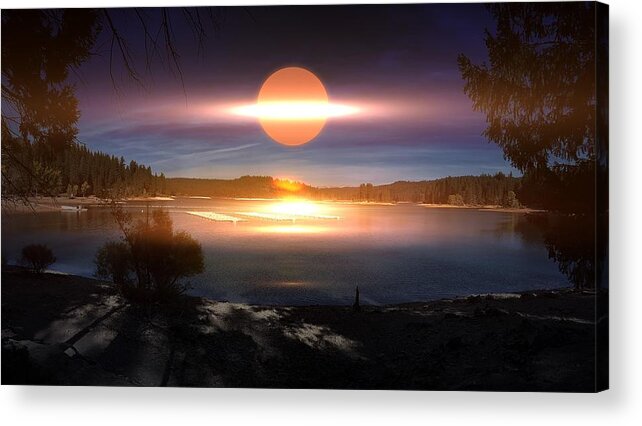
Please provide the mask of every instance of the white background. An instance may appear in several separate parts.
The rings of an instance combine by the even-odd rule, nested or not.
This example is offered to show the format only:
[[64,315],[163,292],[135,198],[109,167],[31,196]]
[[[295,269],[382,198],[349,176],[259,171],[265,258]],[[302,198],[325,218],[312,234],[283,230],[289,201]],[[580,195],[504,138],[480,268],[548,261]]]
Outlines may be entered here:
[[[90,425],[139,424],[144,426],[197,424],[202,425],[239,424],[272,425],[294,424],[305,425],[349,424],[356,425],[471,424],[476,426],[505,424],[526,425],[642,425],[642,283],[637,269],[642,266],[641,234],[642,190],[641,113],[642,9],[640,0],[611,0],[610,4],[611,90],[610,106],[611,246],[610,282],[611,294],[611,390],[598,394],[565,394],[445,392],[418,392],[187,389],[1,387],[0,392],[0,415],[5,425],[37,424],[56,425]],[[278,4],[307,3],[302,1],[259,1],[223,2],[212,0],[124,0],[57,1],[10,0],[0,2],[2,8],[39,7],[136,6],[238,4]]]

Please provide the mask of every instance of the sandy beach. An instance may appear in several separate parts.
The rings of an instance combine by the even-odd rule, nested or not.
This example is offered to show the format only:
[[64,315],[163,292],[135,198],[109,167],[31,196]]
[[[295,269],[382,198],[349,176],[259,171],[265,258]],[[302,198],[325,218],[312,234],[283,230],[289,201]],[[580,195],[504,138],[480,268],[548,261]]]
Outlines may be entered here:
[[7,201],[3,201],[2,206],[2,214],[27,213],[35,213],[42,212],[61,211],[63,206],[79,208],[109,206],[110,200],[100,198],[93,196],[87,197],[76,197],[72,198],[66,197],[32,197],[28,198],[28,205],[19,201],[15,203]]
[[320,388],[568,391],[589,392],[595,390],[595,325],[608,328],[608,318],[595,311],[596,295],[562,290],[488,295],[387,306],[363,306],[360,313],[347,306],[259,306],[186,297],[172,306],[132,305],[122,298],[109,283],[70,275],[50,274],[36,275],[12,266],[2,269],[2,384],[17,383],[75,385],[181,386]]

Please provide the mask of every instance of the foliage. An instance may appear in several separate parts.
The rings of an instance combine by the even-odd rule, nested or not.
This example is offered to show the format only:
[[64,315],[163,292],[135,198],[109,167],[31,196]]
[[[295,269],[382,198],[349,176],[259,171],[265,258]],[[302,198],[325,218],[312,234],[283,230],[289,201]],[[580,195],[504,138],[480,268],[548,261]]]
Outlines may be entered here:
[[[366,182],[357,187],[340,187],[320,188],[298,183],[292,186],[296,188],[295,195],[318,200],[344,200],[378,202],[397,202],[401,201],[437,204],[447,204],[449,195],[461,194],[465,205],[504,205],[510,190],[517,194],[522,179],[500,173],[492,175],[448,177],[435,180],[414,182],[402,181],[384,185],[375,185]],[[254,197],[277,198],[289,194],[280,180],[263,176],[245,176],[238,179],[227,180],[219,179],[203,179],[169,178],[164,181],[166,190],[171,194],[219,197]]]
[[45,269],[56,261],[52,251],[47,245],[41,244],[32,244],[24,247],[23,246],[22,253],[21,263],[30,267],[33,272],[42,273]]
[[605,244],[595,245],[596,230],[594,218],[582,215],[549,214],[547,215],[529,215],[529,221],[535,224],[542,234],[549,258],[556,262],[560,271],[566,275],[575,288],[579,290],[596,288],[596,268],[604,268],[599,262],[605,258],[605,251],[609,249]]
[[[527,205],[562,213],[532,218],[539,223],[549,253],[576,288],[592,288],[605,279],[608,244],[608,170],[607,166],[608,144],[608,78],[608,30],[607,13],[598,13],[596,3],[584,2],[558,3],[514,3],[492,4],[488,6],[497,24],[496,32],[486,32],[489,64],[475,64],[462,54],[459,58],[459,67],[465,82],[464,90],[473,102],[473,108],[486,114],[487,127],[483,134],[501,147],[506,158],[523,173],[521,186],[517,192],[520,201]],[[600,210],[596,211],[596,190],[601,193]]]
[[[2,10],[2,199],[30,205],[28,197],[35,195],[55,196],[63,188],[78,186],[83,194],[91,188],[81,188],[83,180],[77,179],[71,170],[67,172],[58,164],[62,154],[76,147],[77,123],[80,113],[74,85],[67,82],[69,73],[89,58],[95,45],[104,43],[109,53],[109,75],[116,90],[113,65],[121,65],[128,77],[142,85],[142,75],[138,69],[143,65],[149,72],[152,60],[166,65],[182,79],[172,22],[181,19],[188,23],[193,30],[195,40],[201,49],[208,33],[207,22],[216,29],[220,18],[214,9],[182,8],[173,11],[161,7],[153,12],[131,8],[122,10],[96,9],[28,9]],[[125,185],[119,175],[103,167],[96,177],[83,174],[95,194],[111,189],[112,185],[123,186],[116,191],[139,193],[140,185],[133,188]],[[144,55],[134,55],[129,46],[137,44],[135,38],[142,39],[145,47]],[[131,22],[137,23],[139,31],[128,41],[124,34],[131,34]],[[45,175],[37,174],[37,164],[44,166],[40,171]],[[125,15],[121,21],[114,19],[115,15]]]
[[69,71],[88,58],[99,29],[96,10],[87,9],[67,9],[63,10],[4,10],[2,14],[2,161],[3,197],[36,192],[47,195],[56,193],[58,183],[56,179],[48,180],[51,170],[46,171],[47,176],[40,176],[35,169],[38,160],[33,154],[36,149],[43,156],[50,157],[66,148],[75,140],[77,132],[76,123],[79,117],[78,102],[74,95],[74,87],[66,82]]
[[[35,196],[40,195],[51,196],[58,195],[63,189],[68,197],[81,195],[86,196],[91,194],[105,198],[123,196],[156,195],[165,191],[165,175],[153,173],[150,167],[139,164],[135,161],[125,162],[124,158],[90,150],[82,144],[73,143],[62,151],[50,156],[44,155],[32,146],[27,144],[20,144],[10,149],[15,158],[24,158],[26,162],[31,160],[30,173],[25,173],[13,166],[6,166],[3,158],[3,196]],[[10,144],[16,141],[9,137],[6,143]],[[5,174],[11,178],[5,180]]]
[[170,178],[166,180],[166,184],[167,192],[173,195],[193,195],[217,197],[257,197],[270,198],[277,197],[279,193],[275,180],[271,177],[267,176],[243,176],[239,178],[227,180],[223,179],[174,178]]
[[200,244],[187,233],[174,231],[172,222],[167,212],[160,210],[153,210],[151,220],[134,222],[130,215],[118,206],[114,206],[113,211],[115,219],[123,234],[123,240],[119,242],[109,242],[99,250],[96,256],[96,275],[105,278],[110,278],[123,289],[123,293],[127,296],[142,301],[165,301],[174,299],[187,289],[184,279],[200,273],[204,270],[204,261]]
[[3,106],[3,121],[15,123],[16,133],[22,141],[44,144],[51,150],[58,149],[67,145],[73,141],[77,132],[75,125],[79,115],[77,101],[73,94],[73,87],[65,82],[71,68],[78,65],[88,58],[98,30],[97,11],[90,9],[67,9],[63,10],[5,10],[2,14],[2,34],[3,38],[2,55],[2,95],[11,115],[6,115]]
[[92,151],[83,145],[74,144],[50,162],[51,167],[60,171],[61,184],[66,186],[74,196],[81,195],[85,196],[91,194],[105,198],[110,198],[121,196],[155,195],[165,191],[165,178],[163,174],[153,174],[151,167],[142,165],[133,160],[126,164],[123,157],[117,157],[100,152]]
[[503,204],[504,207],[513,208],[519,208],[520,204],[518,200],[514,191],[508,191],[505,201]]
[[595,158],[596,81],[595,68],[595,4],[580,2],[575,3],[517,3],[493,4],[488,6],[497,23],[496,34],[486,33],[489,64],[476,65],[464,55],[459,56],[459,67],[465,82],[465,92],[472,99],[474,109],[485,113],[487,124],[484,135],[503,149],[505,157],[530,180],[538,184],[524,187],[529,191],[519,198],[538,201],[542,207],[567,211],[592,211],[595,194],[578,191],[582,187],[592,187],[594,183],[589,178],[594,170]]
[[464,205],[464,201],[462,196],[460,195],[462,194],[453,194],[448,196],[448,203],[449,205],[462,206]]
[[[363,184],[358,188],[351,187],[335,188],[320,188],[315,190],[315,198],[324,199],[344,199],[359,201],[390,202],[410,202],[434,204],[483,205],[503,205],[509,191],[518,191],[520,184],[520,179],[498,173],[494,175],[448,177],[429,181],[410,182],[406,181],[399,181],[391,184],[381,185]],[[453,194],[459,196],[452,199]]]
[[100,248],[95,257],[96,271],[96,276],[103,279],[108,279],[115,283],[125,287],[131,286],[132,282],[131,269],[132,271],[131,258],[131,254],[128,246],[125,242],[119,241],[110,241]]
[[87,190],[88,191],[90,187],[87,181],[86,180],[81,184],[80,188],[81,194],[84,198],[87,194]]

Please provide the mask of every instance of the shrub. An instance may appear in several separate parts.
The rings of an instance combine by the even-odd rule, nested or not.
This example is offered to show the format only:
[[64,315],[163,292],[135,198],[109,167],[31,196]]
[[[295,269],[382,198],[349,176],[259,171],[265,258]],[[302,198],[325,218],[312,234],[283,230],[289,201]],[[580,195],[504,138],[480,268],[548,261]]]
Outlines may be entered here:
[[205,268],[200,244],[185,232],[175,232],[170,217],[166,212],[159,210],[153,212],[151,221],[139,221],[134,223],[131,217],[116,207],[114,215],[123,235],[123,240],[119,242],[108,242],[96,253],[96,276],[110,279],[119,286],[126,297],[143,301],[166,301],[175,299],[187,289],[184,279],[202,272]]
[[119,285],[124,286],[130,285],[132,281],[131,274],[131,254],[128,245],[123,242],[118,242],[112,241],[106,243],[97,253],[95,257],[96,271],[95,275],[100,278],[108,279]]
[[22,254],[21,263],[28,266],[33,271],[37,273],[42,273],[45,269],[56,261],[52,251],[47,245],[41,244],[32,244],[25,246],[22,250]]

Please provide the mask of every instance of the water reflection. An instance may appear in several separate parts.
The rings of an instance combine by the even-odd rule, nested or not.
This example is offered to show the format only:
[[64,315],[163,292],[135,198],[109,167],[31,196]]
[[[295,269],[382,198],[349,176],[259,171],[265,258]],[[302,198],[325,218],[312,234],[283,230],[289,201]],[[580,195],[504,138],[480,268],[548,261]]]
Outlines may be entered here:
[[[288,223],[252,217],[236,223],[215,220],[236,216],[234,212],[268,212],[275,203],[271,200],[212,200],[187,198],[159,203],[170,213],[176,230],[185,230],[200,242],[204,251],[206,272],[192,280],[193,294],[238,302],[292,304],[352,303],[354,287],[359,285],[363,303],[396,303],[476,293],[501,292],[568,286],[568,281],[548,255],[541,231],[523,215],[458,209],[437,209],[410,205],[359,205],[322,203],[320,211],[303,213],[341,217],[333,220],[304,217]],[[59,261],[52,267],[67,272],[92,275],[95,251],[106,241],[120,237],[109,211],[104,209],[91,209],[79,214],[50,213],[2,216],[2,252],[11,263],[16,259],[22,246],[36,242],[49,244]],[[144,219],[145,203],[129,203],[128,208],[135,217]]]
[[605,267],[601,264],[605,262],[608,248],[606,244],[596,244],[596,221],[592,215],[567,215],[539,214],[529,216],[529,224],[533,225],[543,238],[544,243],[548,251],[548,256],[556,262],[561,272],[567,276],[571,283],[578,289],[596,288],[597,270]]
[[261,233],[290,234],[316,234],[329,231],[329,227],[310,225],[288,225],[284,226],[270,225],[265,226],[254,227],[254,231]]

